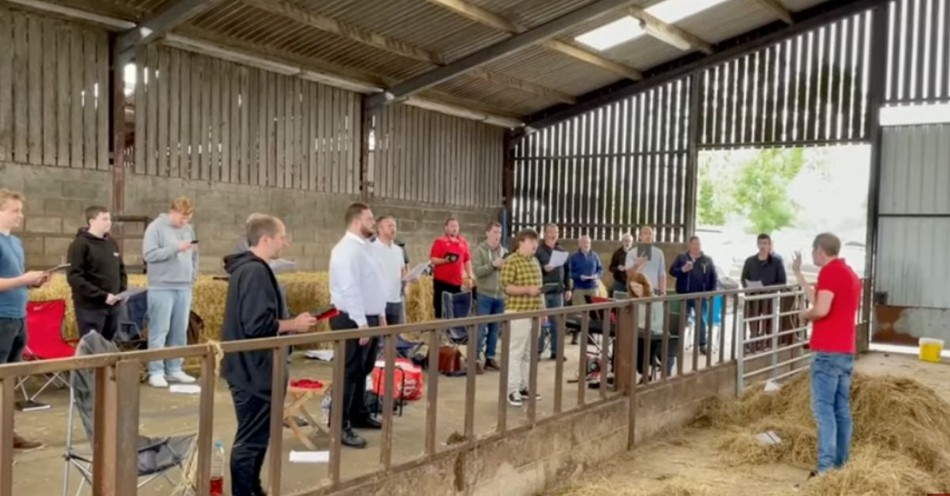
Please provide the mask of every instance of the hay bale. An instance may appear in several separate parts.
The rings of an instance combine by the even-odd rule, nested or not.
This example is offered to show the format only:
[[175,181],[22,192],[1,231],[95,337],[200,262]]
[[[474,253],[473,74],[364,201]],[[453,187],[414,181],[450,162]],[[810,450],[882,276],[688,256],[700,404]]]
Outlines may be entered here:
[[[900,495],[927,492],[916,488],[926,488],[931,492],[950,492],[950,422],[946,421],[950,411],[950,405],[929,388],[909,378],[855,374],[852,386],[853,458],[844,469],[821,479],[831,492],[814,493],[852,495],[877,494]],[[802,375],[782,389],[782,394],[767,394],[758,386],[738,401],[710,404],[703,420],[726,430],[720,447],[741,462],[760,463],[779,461],[809,467],[816,464],[816,431],[811,409],[809,376]],[[749,437],[767,430],[776,431],[784,441],[775,447],[752,447]],[[913,485],[894,486],[892,481],[917,480]],[[874,477],[865,476],[877,471]]]
[[[297,272],[278,275],[278,279],[285,287],[289,307],[293,315],[329,306],[330,302],[328,272]],[[209,275],[200,275],[194,287],[192,310],[202,318],[205,324],[204,340],[221,340],[224,309],[228,285],[226,281],[215,280]],[[67,302],[66,318],[64,324],[64,337],[73,338],[78,336],[75,320],[70,288],[64,275],[56,274],[47,286],[29,292],[31,301],[63,299]],[[424,277],[410,287],[407,296],[407,317],[410,322],[419,322],[433,319],[432,298],[432,277]],[[129,275],[129,287],[147,287],[147,279],[144,274]],[[316,332],[328,330],[327,324],[322,323],[317,327]]]
[[703,484],[699,484],[695,481],[679,477],[674,477],[663,482],[659,488],[645,489],[628,486],[624,487],[616,481],[605,479],[572,484],[551,494],[551,496],[601,496],[607,494],[614,496],[707,496],[712,494],[709,487]]

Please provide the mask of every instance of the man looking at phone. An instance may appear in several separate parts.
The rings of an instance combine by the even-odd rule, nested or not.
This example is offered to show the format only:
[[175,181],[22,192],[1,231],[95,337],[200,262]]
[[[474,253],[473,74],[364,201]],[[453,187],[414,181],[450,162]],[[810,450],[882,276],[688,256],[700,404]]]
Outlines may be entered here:
[[107,340],[112,340],[118,328],[118,312],[119,294],[127,289],[127,276],[124,264],[117,245],[109,236],[112,224],[110,213],[104,206],[90,206],[85,212],[87,227],[80,229],[68,250],[68,258],[67,281],[71,287],[78,333],[80,337],[93,330],[99,333]]
[[[194,213],[193,203],[187,198],[179,197],[174,200],[168,213],[164,213],[149,224],[145,231],[143,241],[143,259],[147,265],[148,292],[147,296],[148,314],[148,349],[154,349],[186,345],[190,310],[192,302],[192,289],[198,275],[198,261],[197,242],[193,229],[189,223]],[[182,359],[149,362],[149,383],[152,387],[161,388],[169,387],[167,382],[194,383],[196,379],[182,371]]]
[[665,296],[667,292],[667,287],[665,255],[660,248],[654,246],[654,232],[651,226],[643,226],[639,233],[639,241],[633,248],[627,252],[625,264],[629,275],[634,272],[640,272],[650,281],[655,295]]
[[[502,266],[500,278],[505,294],[505,313],[537,311],[544,308],[544,300],[542,294],[542,274],[540,265],[535,256],[538,246],[538,235],[534,230],[524,229],[517,234],[517,250],[510,255]],[[531,354],[530,340],[532,323],[531,319],[520,319],[510,322],[510,342],[508,364],[508,403],[513,406],[522,406],[524,401],[530,398],[527,381],[531,361],[535,359]],[[540,400],[541,396],[536,394],[535,399]]]
[[[228,290],[224,313],[223,341],[233,341],[276,336],[280,334],[306,332],[316,323],[316,318],[306,312],[291,320],[282,318],[287,312],[274,273],[267,262],[277,259],[289,243],[285,226],[278,218],[261,214],[248,222],[246,227],[249,251],[225,257],[225,269],[229,275]],[[284,390],[272,391],[273,353],[269,350],[251,351],[227,354],[222,361],[222,374],[228,382],[234,403],[238,426],[231,452],[230,466],[232,494],[236,496],[261,496],[265,494],[261,484],[260,473],[270,438],[271,399],[273,394],[284,395]]]
[[[13,229],[20,227],[24,218],[23,211],[25,198],[22,194],[5,189],[0,189],[0,364],[19,362],[27,341],[26,324],[26,310],[29,288],[40,287],[50,280],[50,274],[39,271],[25,272],[25,260],[22,244],[19,238],[11,234]],[[14,433],[14,449],[34,449],[42,447],[42,443],[26,439]]]
[[[373,214],[369,206],[363,203],[352,203],[345,213],[346,233],[330,252],[329,275],[331,303],[340,313],[329,321],[332,330],[349,330],[388,325],[385,318],[386,302],[382,270],[372,254],[368,239],[374,234],[375,226]],[[381,429],[381,423],[372,417],[364,402],[366,378],[373,370],[378,350],[378,337],[345,341],[345,374],[342,413],[342,444],[353,448],[365,448],[367,443],[352,428]]]

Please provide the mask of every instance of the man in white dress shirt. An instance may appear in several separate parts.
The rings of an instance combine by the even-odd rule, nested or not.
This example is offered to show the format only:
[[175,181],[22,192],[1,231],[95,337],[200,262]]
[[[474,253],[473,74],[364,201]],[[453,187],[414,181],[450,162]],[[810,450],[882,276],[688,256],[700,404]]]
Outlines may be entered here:
[[[380,282],[383,277],[379,264],[373,257],[368,239],[374,234],[374,218],[369,206],[363,203],[352,203],[345,213],[347,232],[332,250],[329,267],[331,303],[339,310],[339,315],[330,320],[331,330],[363,329],[373,326],[385,326],[386,295]],[[366,378],[373,370],[378,351],[378,338],[363,338],[346,342],[344,393],[342,420],[342,444],[356,448],[364,448],[367,441],[354,432],[352,428],[381,429],[381,423],[372,417],[364,402]]]
[[379,218],[376,223],[377,238],[371,243],[371,249],[373,256],[380,265],[383,273],[382,283],[386,298],[385,318],[387,325],[395,325],[402,324],[403,308],[403,281],[408,273],[408,268],[405,262],[405,254],[403,248],[396,244],[395,239],[397,231],[397,224],[395,219],[391,216],[386,215]]

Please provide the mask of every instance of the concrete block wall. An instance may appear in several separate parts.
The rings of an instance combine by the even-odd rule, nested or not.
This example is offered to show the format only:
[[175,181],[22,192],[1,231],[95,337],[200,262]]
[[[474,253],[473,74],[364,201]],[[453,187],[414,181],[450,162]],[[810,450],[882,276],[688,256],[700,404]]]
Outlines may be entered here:
[[[283,218],[290,232],[292,244],[285,256],[296,261],[301,270],[326,270],[330,251],[344,232],[343,214],[348,204],[360,199],[356,196],[323,194],[304,191],[134,175],[128,175],[126,183],[126,214],[153,218],[168,209],[171,199],[182,195],[190,197],[197,205],[193,223],[200,242],[201,271],[212,273],[222,271],[221,257],[228,254],[243,231],[245,219],[252,212],[270,213]],[[24,192],[27,196],[26,220],[21,235],[29,268],[44,268],[60,263],[65,257],[68,246],[80,226],[84,225],[83,210],[93,204],[112,206],[112,175],[108,172],[0,163],[0,186]],[[399,224],[399,239],[406,241],[411,261],[427,259],[432,240],[442,234],[445,220],[450,216],[459,218],[464,236],[473,240],[481,238],[486,222],[498,219],[498,212],[490,209],[468,209],[379,200],[369,202],[376,216],[387,214],[395,216]],[[141,263],[141,227],[127,224],[125,228],[126,240],[123,254],[127,264],[136,265]]]

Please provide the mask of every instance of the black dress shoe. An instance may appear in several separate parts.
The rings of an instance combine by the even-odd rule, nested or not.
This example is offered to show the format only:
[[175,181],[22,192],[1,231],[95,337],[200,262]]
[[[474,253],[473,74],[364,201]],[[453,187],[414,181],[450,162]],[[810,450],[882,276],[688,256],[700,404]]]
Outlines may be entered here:
[[357,434],[351,429],[345,429],[342,433],[341,441],[343,445],[354,448],[361,449],[366,447],[367,443],[364,439]]
[[382,428],[382,423],[370,417],[352,422],[352,426],[355,428],[368,429],[375,429],[377,430]]

